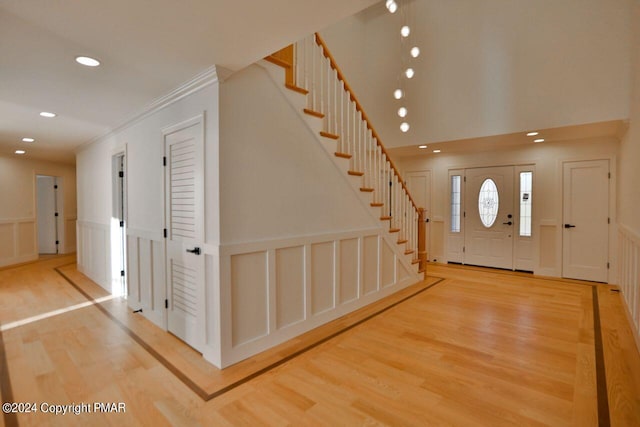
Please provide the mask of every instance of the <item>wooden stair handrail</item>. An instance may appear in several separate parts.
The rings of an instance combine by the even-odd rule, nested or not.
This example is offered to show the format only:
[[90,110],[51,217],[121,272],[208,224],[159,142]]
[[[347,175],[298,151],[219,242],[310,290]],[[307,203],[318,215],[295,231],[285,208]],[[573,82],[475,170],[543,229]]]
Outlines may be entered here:
[[315,34],[316,42],[322,49],[324,55],[330,62],[331,67],[337,72],[338,77],[343,83],[345,88],[348,92],[351,100],[355,103],[357,111],[360,112],[367,125],[367,128],[372,131],[372,135],[376,138],[377,145],[381,148],[382,153],[385,154],[394,172],[410,200],[416,212],[420,211],[418,207],[407,188],[406,185],[394,163],[391,159],[378,134],[372,125],[369,119],[351,87],[346,80],[342,72],[338,66],[334,58],[320,34],[316,32]]

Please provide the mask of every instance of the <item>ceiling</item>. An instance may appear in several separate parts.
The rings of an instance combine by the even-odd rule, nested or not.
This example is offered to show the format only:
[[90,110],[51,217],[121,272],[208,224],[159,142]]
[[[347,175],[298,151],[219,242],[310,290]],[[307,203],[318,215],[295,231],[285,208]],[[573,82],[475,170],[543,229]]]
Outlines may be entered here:
[[[234,71],[244,67],[289,43],[376,3],[376,0],[204,0],[112,0],[105,2],[66,0],[0,0],[0,156],[13,156],[16,149],[26,149],[26,157],[74,163],[74,148],[106,133],[140,112],[145,107],[214,64]],[[103,63],[96,69],[75,64],[74,58],[80,55],[95,57]],[[57,116],[51,119],[39,117],[41,111],[55,112]],[[24,137],[35,138],[33,143],[21,142]]]

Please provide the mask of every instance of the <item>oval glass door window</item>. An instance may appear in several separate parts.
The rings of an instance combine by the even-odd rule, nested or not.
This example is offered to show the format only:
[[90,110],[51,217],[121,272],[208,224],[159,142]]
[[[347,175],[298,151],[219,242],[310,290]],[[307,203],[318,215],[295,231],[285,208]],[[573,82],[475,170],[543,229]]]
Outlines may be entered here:
[[487,228],[490,228],[496,220],[499,207],[499,198],[497,186],[493,180],[488,177],[481,186],[478,198],[478,205],[479,215],[483,225]]

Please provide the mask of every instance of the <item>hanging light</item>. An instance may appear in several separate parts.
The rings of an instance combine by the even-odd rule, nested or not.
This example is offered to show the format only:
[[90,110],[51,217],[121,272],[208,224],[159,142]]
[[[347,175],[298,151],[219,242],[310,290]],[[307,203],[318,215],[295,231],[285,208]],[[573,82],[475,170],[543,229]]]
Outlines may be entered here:
[[398,7],[397,3],[393,0],[387,0],[385,5],[389,12],[393,14],[394,13],[397,11]]
[[420,49],[416,46],[414,46],[410,51],[410,53],[413,58],[417,58],[418,57],[420,53]]
[[407,122],[402,122],[400,126],[400,130],[405,133],[409,130],[410,126]]
[[394,98],[398,100],[402,98],[404,95],[403,91],[400,89],[396,89],[394,92]]
[[408,37],[410,33],[410,27],[406,25],[402,27],[400,31],[403,38],[404,37]]
[[405,74],[407,78],[411,79],[415,74],[414,70],[412,68],[408,68],[405,70]]
[[400,107],[397,112],[398,116],[402,118],[406,117],[406,116],[408,112],[406,108],[404,107]]

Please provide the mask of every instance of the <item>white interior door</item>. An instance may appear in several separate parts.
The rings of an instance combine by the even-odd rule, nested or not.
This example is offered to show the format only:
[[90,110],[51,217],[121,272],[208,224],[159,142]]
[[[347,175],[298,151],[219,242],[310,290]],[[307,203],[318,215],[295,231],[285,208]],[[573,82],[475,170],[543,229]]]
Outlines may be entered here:
[[420,171],[418,172],[411,172],[407,174],[407,186],[417,206],[425,209],[425,218],[427,222],[425,225],[425,236],[426,248],[428,259],[432,260],[434,255],[431,250],[431,216],[430,193],[431,185],[430,181],[431,173],[430,171]]
[[38,252],[41,254],[56,254],[58,250],[56,203],[56,178],[51,176],[45,176],[39,175],[36,177],[37,187],[37,216],[38,238]]
[[165,131],[165,152],[166,156],[165,179],[165,194],[167,237],[167,288],[168,330],[199,351],[203,343],[200,337],[204,332],[204,256],[202,249],[204,238],[204,198],[203,159],[204,155],[202,122],[200,119]]
[[609,160],[594,160],[596,161],[570,162],[564,164],[563,183],[563,277],[594,281],[606,282],[608,278],[607,264],[608,260],[609,220]]
[[513,269],[513,252],[514,216],[514,170],[512,166],[470,169],[466,170],[464,222],[465,222],[464,263],[469,264],[508,269]]

